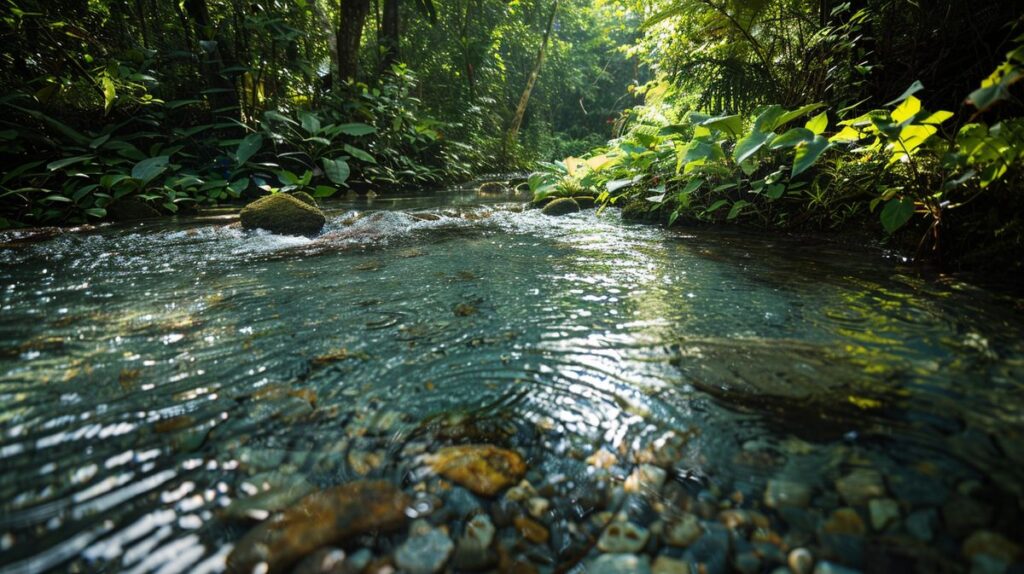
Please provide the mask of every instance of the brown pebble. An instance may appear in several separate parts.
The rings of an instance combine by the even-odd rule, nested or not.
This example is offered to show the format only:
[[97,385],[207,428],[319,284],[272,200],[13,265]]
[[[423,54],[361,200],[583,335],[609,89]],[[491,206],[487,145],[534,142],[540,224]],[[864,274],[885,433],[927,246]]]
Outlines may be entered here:
[[549,532],[543,525],[531,519],[524,516],[517,516],[514,520],[514,524],[518,532],[527,540],[536,544],[547,543],[549,536]]

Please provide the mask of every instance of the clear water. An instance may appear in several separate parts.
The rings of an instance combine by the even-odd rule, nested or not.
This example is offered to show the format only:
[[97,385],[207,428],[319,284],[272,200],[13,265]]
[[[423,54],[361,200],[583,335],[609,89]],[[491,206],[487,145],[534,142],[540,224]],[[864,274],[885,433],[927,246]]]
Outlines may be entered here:
[[[722,497],[741,492],[755,506],[766,481],[780,476],[812,485],[822,513],[836,506],[833,482],[855,466],[880,470],[906,513],[939,501],[917,501],[897,484],[924,484],[940,494],[982,488],[990,505],[1016,507],[1021,485],[1024,363],[1024,311],[1019,300],[952,278],[931,276],[872,251],[725,231],[673,231],[621,222],[615,209],[550,219],[507,197],[486,198],[465,187],[428,197],[333,202],[325,235],[312,241],[229,228],[230,216],[121,226],[0,248],[0,572],[82,571],[215,572],[249,524],[239,517],[285,506],[303,492],[352,480],[364,473],[409,479],[409,454],[439,441],[499,440],[527,451],[533,478],[581,471],[581,460],[601,447],[617,455],[626,474],[633,455],[670,430],[690,439],[675,465],[677,481]],[[960,534],[931,544],[955,557]],[[248,498],[268,484],[271,496]]]

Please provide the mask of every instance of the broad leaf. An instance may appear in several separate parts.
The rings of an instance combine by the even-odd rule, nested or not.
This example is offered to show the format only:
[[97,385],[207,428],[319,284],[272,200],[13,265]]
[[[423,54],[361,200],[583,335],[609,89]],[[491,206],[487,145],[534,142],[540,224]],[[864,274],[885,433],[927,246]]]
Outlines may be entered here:
[[701,126],[725,132],[735,138],[737,138],[742,134],[743,128],[742,118],[738,115],[727,115],[707,119],[700,123]]
[[263,144],[263,135],[255,133],[245,137],[240,144],[236,152],[236,161],[239,166],[243,165],[253,157],[261,148]]
[[881,222],[886,232],[892,234],[908,222],[914,213],[914,206],[913,201],[908,198],[898,199],[895,198],[888,201],[885,205],[880,215]]
[[775,150],[785,148],[794,147],[802,143],[810,142],[815,138],[815,134],[810,130],[806,128],[793,128],[783,134],[775,137],[770,144],[770,149]]
[[905,92],[895,99],[885,104],[886,106],[890,106],[898,104],[920,91],[924,89],[923,84],[919,81],[915,81]]
[[753,157],[768,141],[772,140],[776,135],[772,132],[762,132],[755,129],[737,143],[734,152],[734,160],[738,163],[742,163]]
[[811,119],[805,124],[805,128],[812,132],[815,135],[822,135],[827,128],[829,121],[827,111],[819,114]]
[[795,110],[786,113],[780,116],[772,127],[771,129],[775,129],[782,126],[795,119],[824,107],[824,104],[820,103],[816,103],[803,106]]
[[812,141],[800,144],[796,149],[791,177],[795,177],[810,168],[830,145],[827,139],[817,134]]
[[336,126],[337,131],[344,134],[354,136],[361,136],[370,134],[376,132],[376,128],[372,126],[362,123],[351,123],[347,124],[343,124]]
[[165,170],[169,161],[169,156],[158,156],[151,158],[145,159],[139,162],[132,168],[131,175],[132,178],[140,181],[142,186],[146,185]]
[[55,171],[74,164],[93,159],[94,155],[83,155],[68,158],[64,158],[47,164],[47,169],[51,171]]
[[346,144],[344,146],[344,150],[351,155],[356,158],[364,162],[371,163],[376,163],[375,158],[367,152],[359,148]]
[[308,112],[300,114],[301,125],[306,132],[312,135],[318,133],[321,128],[321,123],[319,119],[315,114]]
[[334,159],[322,158],[322,164],[327,178],[332,182],[338,185],[344,185],[350,174],[350,168],[348,164],[345,160],[340,158]]

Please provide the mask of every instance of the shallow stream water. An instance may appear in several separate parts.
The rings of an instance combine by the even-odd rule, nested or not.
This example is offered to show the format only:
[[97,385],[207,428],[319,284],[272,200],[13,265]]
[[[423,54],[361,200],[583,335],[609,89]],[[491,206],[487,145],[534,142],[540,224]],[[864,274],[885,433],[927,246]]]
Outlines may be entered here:
[[[334,564],[305,571],[424,571],[595,572],[654,571],[769,572],[792,563],[794,549],[805,549],[818,567],[881,571],[1001,571],[1020,562],[1024,461],[1024,308],[1018,299],[959,278],[931,275],[875,250],[720,230],[670,230],[622,222],[616,209],[548,218],[511,195],[481,196],[466,186],[429,196],[331,201],[324,235],[310,239],[236,230],[227,211],[191,219],[124,225],[0,247],[0,572],[220,572],[235,545],[259,521],[317,491],[370,478],[386,480],[412,497],[405,523],[393,533],[362,532],[332,540]],[[445,445],[491,445],[523,457],[526,483],[494,496],[475,494],[438,477],[426,460]],[[497,533],[470,569],[463,546],[470,518],[485,514]],[[438,543],[415,548],[419,566],[398,557],[410,538],[428,534]],[[696,516],[696,539],[666,534],[681,516]],[[609,539],[610,523],[637,529],[640,545]]]

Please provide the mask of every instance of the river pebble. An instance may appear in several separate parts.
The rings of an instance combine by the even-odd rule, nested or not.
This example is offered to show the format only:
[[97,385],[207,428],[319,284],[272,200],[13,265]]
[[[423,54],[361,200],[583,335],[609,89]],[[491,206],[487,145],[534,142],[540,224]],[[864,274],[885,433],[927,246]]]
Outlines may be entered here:
[[432,574],[441,570],[454,549],[454,544],[448,536],[442,529],[430,527],[426,522],[418,521],[409,528],[412,533],[408,539],[395,550],[395,563],[410,574]]

